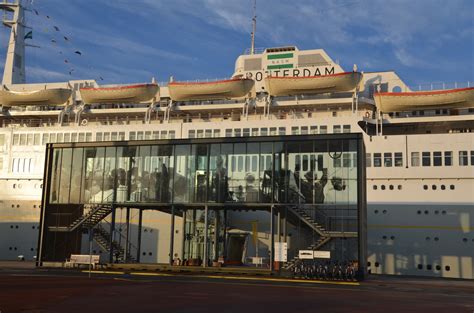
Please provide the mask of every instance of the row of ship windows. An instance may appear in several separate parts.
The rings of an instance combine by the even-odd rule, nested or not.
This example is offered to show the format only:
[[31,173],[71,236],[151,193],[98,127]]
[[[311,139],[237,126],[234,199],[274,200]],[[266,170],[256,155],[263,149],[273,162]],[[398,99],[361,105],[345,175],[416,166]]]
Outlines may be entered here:
[[[14,205],[16,204],[12,204],[11,207],[13,208],[17,207],[15,208],[20,208],[20,205],[18,204]],[[41,208],[41,205],[33,205],[33,208],[37,209],[35,208]]]
[[[10,225],[10,229],[19,229],[19,225]],[[34,230],[37,229],[39,229],[39,225],[37,226],[32,225],[34,226],[30,227]]]
[[[225,129],[225,137],[235,137],[278,136],[286,135],[286,127],[263,127],[261,128],[233,128]],[[318,126],[314,125],[312,126],[297,126],[291,127],[291,135],[323,134],[329,133],[326,125],[322,125]],[[188,131],[188,138],[202,138],[221,137],[221,129],[194,129]],[[351,125],[333,125],[333,133],[350,133],[351,129]]]
[[[431,270],[433,269],[432,265],[428,264],[430,265],[426,265],[426,270]],[[439,265],[436,265],[435,267],[437,271],[439,271],[443,268]],[[424,266],[422,265],[424,264],[418,264],[417,267],[420,270],[422,270]],[[445,271],[450,271],[450,266],[448,265],[445,266]],[[374,265],[375,267],[379,267],[380,265],[380,263],[379,262],[375,262]],[[371,266],[371,262],[367,262],[367,266],[369,267]]]
[[[23,134],[14,134],[12,145],[17,146],[44,145],[48,143],[77,142],[92,142],[94,138],[92,132],[81,132],[77,133],[45,133],[41,134],[37,133]],[[173,139],[177,136],[174,130],[167,131],[166,129],[162,131],[130,131],[128,134],[128,140],[145,140],[168,139]],[[126,140],[126,132],[97,132],[95,135],[95,141],[122,141]]]
[[[67,133],[32,133],[14,134],[12,145],[19,146],[44,145],[48,143],[77,142],[90,142],[94,140],[92,132],[69,132]],[[225,137],[237,137],[286,135],[286,127],[264,127],[262,128],[238,128],[225,130]],[[177,136],[174,130],[163,130],[161,131],[130,131],[128,134],[128,140],[146,140],[169,139],[173,139]],[[325,125],[315,126],[297,126],[291,127],[291,135],[320,134],[324,134],[328,133],[328,127]],[[95,135],[95,141],[122,141],[127,140],[126,136],[126,132],[97,132]],[[189,130],[188,135],[189,138],[203,138],[220,137],[221,133],[220,129],[200,129],[196,130]],[[351,125],[333,125],[333,133],[350,133],[351,129]],[[4,135],[0,135],[0,145],[4,145]]]
[[[420,161],[420,152],[411,152],[411,167],[417,167],[422,166],[426,167],[433,166],[454,166],[453,157],[453,151],[435,151],[433,152],[421,152],[421,164]],[[371,153],[366,153],[366,167],[403,167],[403,152],[387,152],[385,153],[373,153],[373,158]],[[469,165],[474,166],[474,150],[469,151],[458,151],[458,166],[467,166]]]
[[[13,173],[30,173],[34,172],[35,162],[33,158],[13,158],[12,162],[11,171]],[[3,168],[3,160],[0,165],[0,169]],[[17,186],[21,189],[21,184]],[[14,187],[15,189],[15,184]]]
[[[380,185],[380,190],[386,190],[387,188],[390,190],[395,190],[395,186],[393,185],[388,185],[388,186],[381,184],[383,185]],[[446,190],[447,188],[447,186],[443,184],[439,186],[441,190]],[[438,189],[438,185],[433,184],[431,187],[432,190],[436,190]],[[449,187],[450,190],[455,190],[455,185],[450,184]],[[378,190],[379,186],[379,185],[374,185],[372,186],[373,190]],[[423,189],[426,190],[430,189],[429,188],[429,186],[427,185],[423,185]],[[397,185],[397,190],[402,190],[402,185]]]
[[[18,247],[9,247],[9,250],[12,251],[17,251],[18,249]],[[31,252],[36,251],[37,251],[37,248],[30,248],[30,250]]]
[[[439,210],[435,210],[434,213],[435,215],[439,215],[441,213],[442,215],[446,215],[447,212],[444,210],[443,210],[440,212]],[[386,214],[389,212],[385,209],[381,211],[382,214]],[[426,215],[427,215],[431,212],[429,210],[425,210],[424,213]],[[374,212],[374,214],[378,214],[380,211],[377,209],[375,209]],[[420,210],[418,210],[417,213],[419,215],[421,215],[423,212]]]

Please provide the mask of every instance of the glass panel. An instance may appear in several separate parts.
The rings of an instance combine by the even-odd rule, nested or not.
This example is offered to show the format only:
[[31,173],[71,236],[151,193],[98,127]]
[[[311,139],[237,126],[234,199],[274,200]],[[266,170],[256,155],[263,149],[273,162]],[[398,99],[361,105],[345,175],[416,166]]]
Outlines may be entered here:
[[433,165],[436,166],[442,166],[442,152],[438,151],[434,151],[436,152],[433,152]]
[[468,166],[468,152],[466,151],[459,151],[459,166]]
[[444,165],[447,166],[452,166],[452,151],[445,151],[444,154],[445,161]]
[[399,152],[395,152],[394,156],[395,158],[395,167],[402,167],[403,165],[403,153]]
[[38,145],[42,144],[40,142],[40,135],[41,134],[38,133],[34,134],[34,145]]
[[194,130],[189,130],[188,133],[188,138],[195,138],[196,136],[196,131]]
[[69,202],[76,204],[80,203],[80,196],[82,192],[82,187],[83,163],[83,148],[74,148],[73,155],[72,163],[73,165],[72,170],[71,185],[71,189]]
[[422,166],[430,166],[431,164],[431,152],[422,152]]
[[70,143],[70,133],[65,133],[64,136],[64,142],[68,143],[69,141]]
[[326,134],[327,132],[327,126],[325,125],[321,125],[320,128],[320,134]]
[[61,167],[59,190],[59,196],[58,203],[69,203],[69,197],[71,184],[70,183],[71,176],[72,158],[72,148],[63,148]]
[[[60,178],[61,170],[62,149],[55,149],[53,153],[51,172],[51,177],[50,175],[51,182],[50,189],[51,187],[50,199],[50,203],[58,203],[59,195]],[[15,167],[15,161],[13,167]],[[15,169],[13,169],[13,172],[15,172]]]
[[392,167],[393,164],[392,153],[384,153],[384,167]]
[[103,188],[102,203],[110,203],[116,201],[114,192],[115,188],[115,184],[117,172],[116,167],[116,147],[107,147],[106,150],[104,163],[104,167],[103,174],[104,172]]
[[420,166],[420,159],[419,152],[412,152],[411,155],[411,166],[416,167]]
[[382,165],[382,158],[381,153],[374,153],[374,163],[373,161],[374,167],[381,167]]
[[194,185],[192,180],[191,169],[194,168],[194,157],[191,153],[191,145],[177,145],[175,148],[175,171],[173,181],[173,202],[180,203],[188,203],[190,200],[190,194]]
[[218,137],[220,137],[220,129],[214,129],[214,135],[213,136],[217,138]]

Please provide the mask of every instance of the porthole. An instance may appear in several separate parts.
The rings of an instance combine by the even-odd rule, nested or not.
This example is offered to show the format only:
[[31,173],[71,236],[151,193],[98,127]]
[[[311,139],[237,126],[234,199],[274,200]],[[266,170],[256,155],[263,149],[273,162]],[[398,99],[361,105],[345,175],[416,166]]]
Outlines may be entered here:
[[428,264],[430,265],[427,265],[426,269],[428,270],[432,270],[432,265]]
[[467,238],[463,238],[462,241],[464,242],[468,242],[468,239]]
[[439,270],[437,271],[441,270],[441,266],[440,265],[436,265],[436,270]]
[[423,265],[422,264],[418,264],[418,266],[417,266],[419,270],[422,270],[423,269]]
[[146,228],[142,231],[147,232],[147,229]]
[[13,184],[13,189],[16,189],[16,184]]
[[152,256],[152,252],[149,252],[149,256]]
[[367,266],[370,267],[371,266],[371,262],[369,262],[371,261],[367,262]]
[[394,186],[392,185],[390,185],[389,188],[390,190],[394,190]]
[[96,254],[96,250],[93,250],[93,253]]
[[436,185],[432,185],[432,190],[436,190],[437,188],[437,186]]
[[33,208],[36,208],[38,206],[34,205],[33,204]]
[[10,225],[10,228],[13,229],[15,227],[12,225]]
[[10,247],[9,246],[9,250],[12,250],[14,248]]
[[20,227],[17,225],[14,227],[17,229]]
[[373,185],[373,190],[377,190],[377,185]]
[[418,216],[419,215],[422,213],[419,209],[417,212]]
[[375,262],[375,267],[379,267],[380,264],[377,262]]
[[152,233],[153,231],[153,229],[150,229],[149,232]]
[[446,188],[446,186],[444,185],[442,185],[440,186],[441,190],[445,190]]
[[448,264],[446,267],[445,265],[445,270],[448,271],[450,271],[450,267]]
[[40,184],[40,189],[44,188],[43,187],[43,184]]
[[393,240],[395,239],[395,236],[391,236],[390,239]]
[[385,190],[385,185],[381,185],[381,189],[384,190]]
[[35,229],[35,226],[32,226],[32,229]]
[[446,211],[444,209],[442,212],[442,215],[446,215]]
[[142,255],[145,256],[146,256],[146,252],[143,252]]
[[379,214],[377,213],[380,211],[376,210],[374,212],[375,214]]
[[436,241],[439,241],[439,238],[438,237],[434,237],[435,242]]
[[455,188],[455,186],[454,185],[450,185],[450,190],[454,190]]
[[22,185],[20,184],[18,184],[18,188],[21,189],[22,187]]
[[387,239],[387,236],[383,235],[385,236],[381,237],[385,240]]
[[30,248],[30,252],[31,250],[33,253],[34,249],[35,248]]
[[424,185],[423,188],[424,190],[428,190],[428,185]]
[[20,208],[20,205],[18,203],[16,207],[19,208]]
[[398,185],[398,190],[402,190],[402,185]]
[[424,212],[425,215],[428,215],[429,213],[428,209],[427,211],[426,209]]
[[383,214],[386,214],[387,212],[387,210],[383,210]]
[[17,247],[14,247],[14,251],[17,251]]
[[16,205],[12,204],[12,208],[16,207],[14,206]]
[[425,240],[428,241],[430,240],[430,237],[426,237]]
[[437,210],[435,210],[435,214],[438,215],[439,213],[439,211]]

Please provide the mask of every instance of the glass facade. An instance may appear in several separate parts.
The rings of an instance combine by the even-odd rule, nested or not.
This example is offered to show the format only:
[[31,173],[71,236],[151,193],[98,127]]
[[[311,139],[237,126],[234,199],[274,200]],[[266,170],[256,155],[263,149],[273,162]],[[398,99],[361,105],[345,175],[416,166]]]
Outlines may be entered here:
[[193,144],[79,147],[55,148],[52,163],[51,189],[49,203],[54,204],[82,203],[87,204],[96,203],[134,204],[147,203],[175,204],[218,203],[244,203],[355,204],[357,200],[357,140],[309,140],[305,141],[277,142],[197,143]]

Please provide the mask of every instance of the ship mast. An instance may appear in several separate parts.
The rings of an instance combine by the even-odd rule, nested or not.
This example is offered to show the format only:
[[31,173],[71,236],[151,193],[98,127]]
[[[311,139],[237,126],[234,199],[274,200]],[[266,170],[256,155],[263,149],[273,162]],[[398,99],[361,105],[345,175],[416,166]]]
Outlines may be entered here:
[[256,24],[257,20],[256,11],[256,0],[254,0],[253,12],[252,25],[251,41],[251,45],[250,54],[254,55],[253,54],[255,53],[255,42]]
[[[7,27],[11,28],[10,36],[6,58],[2,83],[4,85],[18,84],[25,83],[26,79],[25,74],[25,27],[24,23],[25,19],[24,14],[24,9],[20,0],[11,1],[3,0],[0,3],[0,10],[5,11],[2,22]],[[8,12],[12,13],[12,17],[6,14]]]

